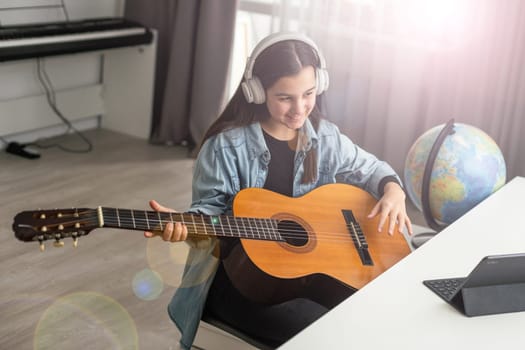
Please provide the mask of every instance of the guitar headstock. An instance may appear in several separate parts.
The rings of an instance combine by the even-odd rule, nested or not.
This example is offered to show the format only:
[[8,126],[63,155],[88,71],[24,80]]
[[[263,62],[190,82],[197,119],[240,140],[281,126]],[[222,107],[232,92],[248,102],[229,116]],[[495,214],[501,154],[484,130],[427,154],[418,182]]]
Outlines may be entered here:
[[87,234],[92,230],[99,227],[99,222],[96,209],[82,208],[75,208],[71,209],[61,209],[47,210],[25,211],[19,213],[14,217],[14,221],[12,227],[16,237],[20,240],[26,242],[39,241],[41,250],[45,250],[43,242],[47,240],[54,240],[56,247],[64,246],[62,239],[70,237],[74,240],[74,246],[76,247],[78,242],[78,238]]

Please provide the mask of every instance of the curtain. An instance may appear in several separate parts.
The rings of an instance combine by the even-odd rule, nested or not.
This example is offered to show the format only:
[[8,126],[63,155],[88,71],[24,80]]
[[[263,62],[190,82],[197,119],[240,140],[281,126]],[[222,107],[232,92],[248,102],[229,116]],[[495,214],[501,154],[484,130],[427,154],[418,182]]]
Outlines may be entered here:
[[234,33],[234,27],[237,4],[237,0],[223,0],[219,1],[203,0],[126,0],[125,17],[137,21],[158,31],[157,43],[158,47],[155,80],[155,90],[151,136],[151,142],[166,144],[198,144],[212,121],[217,117],[223,106],[227,97],[227,84]]
[[407,153],[417,137],[432,127],[445,123],[450,119],[480,128],[495,140],[504,155],[507,167],[507,179],[525,174],[525,104],[525,2],[518,0],[499,1],[495,0],[311,0],[302,2],[282,0],[273,2],[273,30],[299,30],[307,33],[315,40],[326,57],[330,78],[330,87],[327,93],[328,118],[332,120],[357,143],[391,164],[402,175]]

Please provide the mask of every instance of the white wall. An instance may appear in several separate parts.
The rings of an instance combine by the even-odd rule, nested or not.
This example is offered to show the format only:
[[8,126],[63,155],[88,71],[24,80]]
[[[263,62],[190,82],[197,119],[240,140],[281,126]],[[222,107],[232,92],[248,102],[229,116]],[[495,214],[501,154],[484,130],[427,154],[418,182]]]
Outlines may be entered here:
[[44,22],[66,20],[65,13],[68,12],[70,20],[111,16],[117,16],[122,14],[124,8],[125,0],[64,0],[65,10],[62,6],[62,0],[2,0],[0,3],[0,23],[3,25],[9,25],[27,23]]
[[[44,90],[37,78],[36,58],[16,61],[0,62],[0,136],[4,139],[24,142],[34,139],[60,133],[65,129],[60,119],[53,114],[45,99]],[[95,126],[103,108],[96,100],[102,72],[102,61],[101,54],[94,54],[73,55],[50,57],[43,60],[48,75],[57,94],[57,103],[63,110],[65,117],[75,119],[81,129]],[[62,0],[0,0],[0,25],[7,25],[59,21],[65,21],[67,13],[70,20],[103,17],[117,17],[123,15],[125,0],[64,0],[65,10],[62,6]],[[78,106],[84,100],[84,109]],[[75,100],[75,95],[79,100]]]

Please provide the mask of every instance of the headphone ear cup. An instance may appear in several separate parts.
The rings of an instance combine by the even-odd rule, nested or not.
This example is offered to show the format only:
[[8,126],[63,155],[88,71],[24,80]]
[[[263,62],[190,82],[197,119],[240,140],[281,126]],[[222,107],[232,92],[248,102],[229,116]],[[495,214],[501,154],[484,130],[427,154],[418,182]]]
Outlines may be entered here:
[[253,94],[250,88],[248,81],[244,81],[241,85],[242,91],[245,98],[248,103],[253,103]]
[[242,84],[242,90],[247,102],[250,103],[261,104],[265,102],[265,92],[263,87],[259,79],[255,76],[250,79],[246,79]]
[[316,71],[316,75],[317,95],[318,95],[324,92],[328,89],[329,83],[329,78],[327,70],[321,68],[317,68]]

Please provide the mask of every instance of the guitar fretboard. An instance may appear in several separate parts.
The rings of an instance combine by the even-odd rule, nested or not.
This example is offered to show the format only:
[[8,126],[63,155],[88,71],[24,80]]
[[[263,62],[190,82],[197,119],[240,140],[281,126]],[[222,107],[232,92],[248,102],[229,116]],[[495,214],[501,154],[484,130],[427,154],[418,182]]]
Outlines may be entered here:
[[273,219],[240,217],[224,215],[215,216],[189,213],[169,213],[152,211],[101,207],[102,219],[104,227],[149,231],[163,231],[167,223],[181,222],[187,226],[189,235],[199,235],[223,237],[232,237],[250,239],[276,241],[285,241],[278,230],[278,221]]

